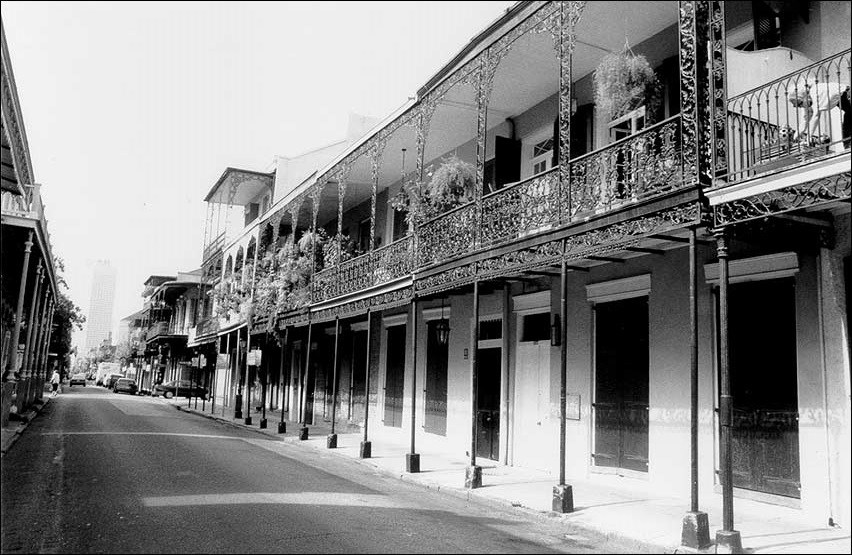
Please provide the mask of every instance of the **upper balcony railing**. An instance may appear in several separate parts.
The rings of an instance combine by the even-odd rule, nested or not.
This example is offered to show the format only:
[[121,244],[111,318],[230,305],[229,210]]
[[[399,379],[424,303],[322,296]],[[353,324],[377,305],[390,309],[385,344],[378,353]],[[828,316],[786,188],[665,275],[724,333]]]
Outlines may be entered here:
[[481,200],[481,214],[477,214],[475,201],[458,207],[424,223],[418,229],[418,266],[422,267],[448,260],[475,250],[493,247],[575,221],[582,220],[614,210],[620,207],[677,189],[683,185],[680,131],[680,116],[675,116],[571,161],[569,165],[570,181],[566,184],[560,182],[558,167],[484,196]]
[[160,322],[156,322],[150,325],[147,331],[147,335],[146,336],[148,340],[152,339],[158,336],[169,335],[169,323],[162,321]]
[[849,117],[849,86],[852,81],[852,64],[850,60],[850,49],[727,100],[729,160],[728,182],[738,181],[849,150],[850,138]]
[[204,249],[203,254],[202,261],[206,261],[212,256],[221,252],[224,245],[225,233],[223,232],[211,241]]
[[316,273],[313,277],[313,302],[318,302],[386,283],[412,273],[412,236],[406,236],[394,242]]
[[198,337],[214,333],[218,330],[218,318],[212,316],[203,319],[198,322],[196,326],[196,337]]

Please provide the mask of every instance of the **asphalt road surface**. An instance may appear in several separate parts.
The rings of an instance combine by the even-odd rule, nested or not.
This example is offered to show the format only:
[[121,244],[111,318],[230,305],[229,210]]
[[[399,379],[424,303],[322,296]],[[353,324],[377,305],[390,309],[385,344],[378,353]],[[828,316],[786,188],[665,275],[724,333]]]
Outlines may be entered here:
[[66,388],[64,393],[52,400],[2,459],[2,552],[90,553],[99,552],[246,552],[383,552],[611,552],[613,545],[596,546],[594,539],[580,535],[554,519],[508,508],[502,509],[471,503],[373,472],[352,461],[295,446],[176,410],[158,399],[120,395],[94,386]]

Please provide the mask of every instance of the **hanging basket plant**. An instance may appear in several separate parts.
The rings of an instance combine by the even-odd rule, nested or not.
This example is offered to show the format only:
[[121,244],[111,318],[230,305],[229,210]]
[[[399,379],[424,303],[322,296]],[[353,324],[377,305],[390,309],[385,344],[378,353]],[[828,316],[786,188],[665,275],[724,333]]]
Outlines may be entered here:
[[406,222],[410,223],[412,217],[418,223],[441,214],[457,206],[473,200],[476,181],[476,169],[474,165],[462,160],[455,155],[451,155],[443,160],[436,171],[431,164],[424,170],[424,183],[413,181],[407,182],[391,201],[392,208],[406,212]]
[[635,55],[626,42],[624,48],[619,52],[607,54],[603,57],[594,74],[595,105],[608,120],[614,120],[645,104],[647,113],[650,117],[655,113],[660,102],[661,87],[656,75],[644,55]]

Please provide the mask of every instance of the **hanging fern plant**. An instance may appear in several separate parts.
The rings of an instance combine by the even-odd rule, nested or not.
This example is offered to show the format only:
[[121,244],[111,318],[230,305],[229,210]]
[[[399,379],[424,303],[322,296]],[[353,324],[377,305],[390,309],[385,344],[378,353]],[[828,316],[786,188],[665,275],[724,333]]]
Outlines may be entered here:
[[598,109],[611,121],[645,104],[648,115],[654,114],[660,101],[661,89],[658,79],[645,56],[634,54],[625,41],[625,46],[620,52],[607,54],[603,57],[594,74],[595,102]]

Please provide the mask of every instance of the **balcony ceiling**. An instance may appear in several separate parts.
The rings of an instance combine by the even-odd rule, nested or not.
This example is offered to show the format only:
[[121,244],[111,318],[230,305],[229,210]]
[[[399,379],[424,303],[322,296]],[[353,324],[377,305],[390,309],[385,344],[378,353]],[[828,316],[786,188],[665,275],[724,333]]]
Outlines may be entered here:
[[[221,203],[244,206],[266,189],[271,190],[273,185],[274,179],[272,174],[228,167],[204,199],[207,202]],[[232,187],[236,188],[234,197],[231,201],[230,196]]]

